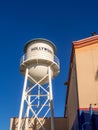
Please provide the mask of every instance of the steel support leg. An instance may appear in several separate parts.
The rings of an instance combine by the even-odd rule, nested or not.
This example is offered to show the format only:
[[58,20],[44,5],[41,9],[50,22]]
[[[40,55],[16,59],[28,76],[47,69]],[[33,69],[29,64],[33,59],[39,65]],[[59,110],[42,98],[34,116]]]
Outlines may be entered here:
[[24,83],[22,95],[21,103],[19,117],[18,126],[18,130],[20,130],[22,117],[23,109],[25,97],[25,92],[27,84],[28,76],[28,67],[26,70]]
[[29,94],[27,98],[29,99],[27,99],[29,104],[27,107],[26,115],[26,119],[25,130],[28,130],[29,120],[29,114],[30,108],[29,110],[30,102],[30,96]]
[[52,85],[52,80],[51,73],[51,69],[50,66],[48,72],[49,70],[48,74],[49,72],[49,84],[50,98],[50,104],[51,118],[51,130],[54,130],[54,113],[53,102],[53,98]]

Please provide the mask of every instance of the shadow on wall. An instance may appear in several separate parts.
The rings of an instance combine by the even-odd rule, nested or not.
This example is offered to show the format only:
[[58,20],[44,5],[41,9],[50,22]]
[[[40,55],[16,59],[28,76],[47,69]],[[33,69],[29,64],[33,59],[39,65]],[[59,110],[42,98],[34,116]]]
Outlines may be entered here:
[[95,77],[95,80],[98,81],[98,67],[97,69]]
[[[66,118],[60,117],[61,118],[57,117],[59,118],[54,118],[54,128],[57,130],[63,130],[61,129],[65,130],[66,128]],[[34,118],[29,118],[29,122],[32,122],[31,125],[28,130],[43,130],[43,129],[39,123],[39,121],[38,123],[36,118],[34,121]],[[43,127],[47,130],[51,130],[51,119],[50,118],[46,118],[43,120],[42,118],[38,118],[43,125]],[[10,130],[17,130],[18,124],[18,118],[11,118],[10,125]],[[22,124],[23,128],[22,130],[24,130],[25,126],[24,123],[25,125],[24,121],[25,123],[27,118],[23,118],[22,120]]]
[[77,111],[77,114],[72,127],[71,129],[74,130],[79,130],[79,111]]

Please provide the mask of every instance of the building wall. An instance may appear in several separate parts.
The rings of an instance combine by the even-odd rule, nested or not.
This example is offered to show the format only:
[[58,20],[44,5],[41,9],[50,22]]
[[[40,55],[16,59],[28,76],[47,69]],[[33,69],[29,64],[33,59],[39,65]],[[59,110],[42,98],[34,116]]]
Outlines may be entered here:
[[67,130],[71,130],[74,124],[76,123],[78,128],[78,119],[77,121],[78,115],[78,101],[77,88],[76,73],[76,67],[75,60],[75,56],[74,54],[73,59],[71,63],[71,69],[70,67],[71,71],[70,76],[70,81],[68,86],[67,97],[66,111],[67,121]]
[[[54,118],[54,129],[57,130],[67,130],[66,127],[66,118]],[[42,123],[45,129],[47,130],[51,130],[51,122],[50,118],[45,118],[44,120],[41,118],[38,119],[42,122]],[[32,124],[30,128],[28,129],[31,130],[44,130],[40,127],[39,123],[36,122],[33,118],[29,118],[30,123],[32,120]],[[10,125],[10,130],[17,130],[18,124],[18,118],[11,118]],[[25,118],[23,119],[21,120],[24,121],[27,119]],[[21,130],[26,130],[24,128]]]
[[[93,108],[98,108],[98,43],[94,43],[94,44],[87,46],[82,47],[80,48],[76,48],[75,50],[76,60],[77,76],[78,89],[79,107],[81,109],[89,108],[90,104],[92,104],[93,106]],[[94,105],[95,103],[97,105]]]
[[[79,119],[82,111],[83,113],[84,109],[85,111],[89,111],[90,103],[91,105],[93,110],[98,110],[98,35],[76,41],[73,42],[71,59],[70,62],[70,69],[69,73],[68,82],[66,82],[68,87],[67,92],[66,105],[65,116],[67,116],[67,130],[80,130],[81,124],[80,120]],[[78,110],[79,112],[80,115],[78,115]]]

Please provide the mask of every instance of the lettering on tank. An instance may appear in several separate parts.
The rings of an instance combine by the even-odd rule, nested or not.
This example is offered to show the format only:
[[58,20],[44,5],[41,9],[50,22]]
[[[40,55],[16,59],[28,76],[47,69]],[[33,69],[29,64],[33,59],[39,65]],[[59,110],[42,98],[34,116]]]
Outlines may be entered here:
[[36,51],[34,50],[42,51],[46,51],[52,54],[53,52],[49,49],[45,47],[35,47],[30,49],[32,50],[30,51]]

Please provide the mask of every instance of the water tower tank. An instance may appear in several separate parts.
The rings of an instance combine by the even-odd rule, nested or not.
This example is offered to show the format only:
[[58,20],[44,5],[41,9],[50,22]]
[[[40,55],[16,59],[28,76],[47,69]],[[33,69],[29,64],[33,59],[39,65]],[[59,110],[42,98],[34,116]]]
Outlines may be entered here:
[[[56,52],[56,48],[54,44],[50,41],[46,39],[38,38],[36,39],[34,39],[26,43],[26,45],[24,47],[24,54],[21,59],[20,68],[20,72],[23,74],[25,74],[26,67],[27,68],[29,69],[29,73],[32,78],[36,81],[38,82],[40,80],[46,75],[47,75],[48,71],[48,67],[51,66],[51,75],[53,79],[59,72],[59,59],[55,56]],[[41,84],[47,83],[47,77],[46,77]]]

